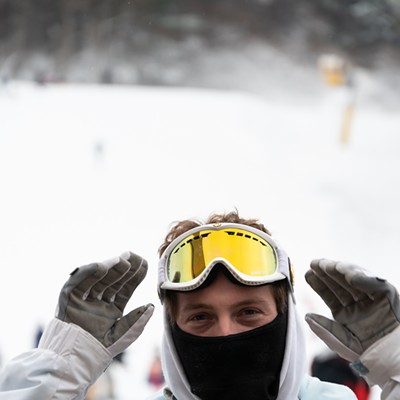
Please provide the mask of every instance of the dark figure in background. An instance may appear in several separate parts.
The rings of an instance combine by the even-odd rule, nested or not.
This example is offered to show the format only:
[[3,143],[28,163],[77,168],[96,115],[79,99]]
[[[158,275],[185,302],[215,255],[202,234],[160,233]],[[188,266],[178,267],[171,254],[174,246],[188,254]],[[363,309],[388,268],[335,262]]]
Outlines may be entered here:
[[37,348],[39,344],[39,342],[42,336],[43,332],[43,326],[39,324],[35,332],[34,339],[34,347]]
[[316,356],[313,360],[311,367],[311,375],[318,378],[323,381],[335,383],[344,385],[352,389],[356,395],[358,400],[369,400],[370,389],[365,380],[354,372],[349,365],[349,362],[338,356],[337,353],[329,352]]

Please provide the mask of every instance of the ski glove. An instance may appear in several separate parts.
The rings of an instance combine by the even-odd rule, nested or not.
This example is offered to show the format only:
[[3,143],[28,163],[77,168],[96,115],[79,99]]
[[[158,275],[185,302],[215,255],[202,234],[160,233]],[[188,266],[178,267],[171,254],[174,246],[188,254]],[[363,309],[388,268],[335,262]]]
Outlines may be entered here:
[[305,275],[306,280],[324,301],[330,309],[335,320],[333,321],[320,315],[312,314],[306,314],[306,320],[313,332],[325,342],[329,347],[343,358],[354,363],[364,351],[377,341],[395,329],[400,325],[400,306],[399,295],[395,287],[383,279],[371,275],[365,270],[352,264],[324,259],[318,259],[311,262],[311,268]]
[[119,257],[99,263],[94,263],[75,269],[61,291],[55,317],[65,322],[76,324],[91,334],[107,348],[114,357],[123,351],[139,337],[152,314],[155,307],[151,304],[144,305],[123,316],[124,309],[134,291],[144,278],[147,272],[147,262],[139,256],[130,252],[125,252]]

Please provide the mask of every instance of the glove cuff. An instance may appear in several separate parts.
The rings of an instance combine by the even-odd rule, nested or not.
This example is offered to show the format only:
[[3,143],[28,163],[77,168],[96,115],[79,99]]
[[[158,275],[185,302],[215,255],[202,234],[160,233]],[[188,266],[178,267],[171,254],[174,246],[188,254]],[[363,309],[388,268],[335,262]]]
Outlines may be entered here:
[[96,381],[99,376],[105,371],[112,361],[112,355],[99,341],[86,331],[74,324],[65,322],[55,318],[49,324],[46,328],[39,342],[39,348],[50,350],[57,354],[66,361],[70,368],[64,371],[66,378],[62,381],[71,383],[75,382],[78,386],[87,388]]
[[372,345],[360,356],[359,360],[351,365],[354,370],[365,378],[370,385],[378,384],[382,388],[391,380],[393,380],[400,383],[400,355],[398,351],[396,351],[400,342],[400,326],[393,331],[376,342]]

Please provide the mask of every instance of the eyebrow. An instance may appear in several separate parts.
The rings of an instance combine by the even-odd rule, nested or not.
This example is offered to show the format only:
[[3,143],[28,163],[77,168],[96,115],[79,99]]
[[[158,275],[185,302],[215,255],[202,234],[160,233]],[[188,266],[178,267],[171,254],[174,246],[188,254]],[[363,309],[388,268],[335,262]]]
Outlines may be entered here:
[[194,311],[200,309],[211,309],[213,308],[211,305],[203,303],[191,303],[187,304],[182,307],[182,311]]

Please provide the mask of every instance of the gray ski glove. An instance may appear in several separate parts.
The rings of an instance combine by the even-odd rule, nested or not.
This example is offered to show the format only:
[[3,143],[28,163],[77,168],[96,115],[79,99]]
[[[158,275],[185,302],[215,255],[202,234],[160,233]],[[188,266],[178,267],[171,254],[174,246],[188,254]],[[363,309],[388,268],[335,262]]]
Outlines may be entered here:
[[311,268],[305,275],[306,280],[325,302],[330,309],[335,320],[333,321],[320,315],[312,314],[306,314],[306,320],[313,332],[325,342],[331,349],[350,362],[356,361],[365,350],[377,341],[395,329],[400,325],[400,306],[399,295],[395,287],[383,279],[371,275],[366,271],[352,264],[324,259],[319,259],[311,261]]
[[134,291],[144,278],[147,272],[147,262],[139,256],[127,251],[119,257],[99,263],[90,264],[76,269],[71,273],[70,277],[61,290],[56,314],[56,318],[66,322],[76,324],[91,334],[109,350],[113,357],[122,352],[139,337],[148,321],[152,315],[154,307],[151,303],[135,309],[123,317],[124,309]]

